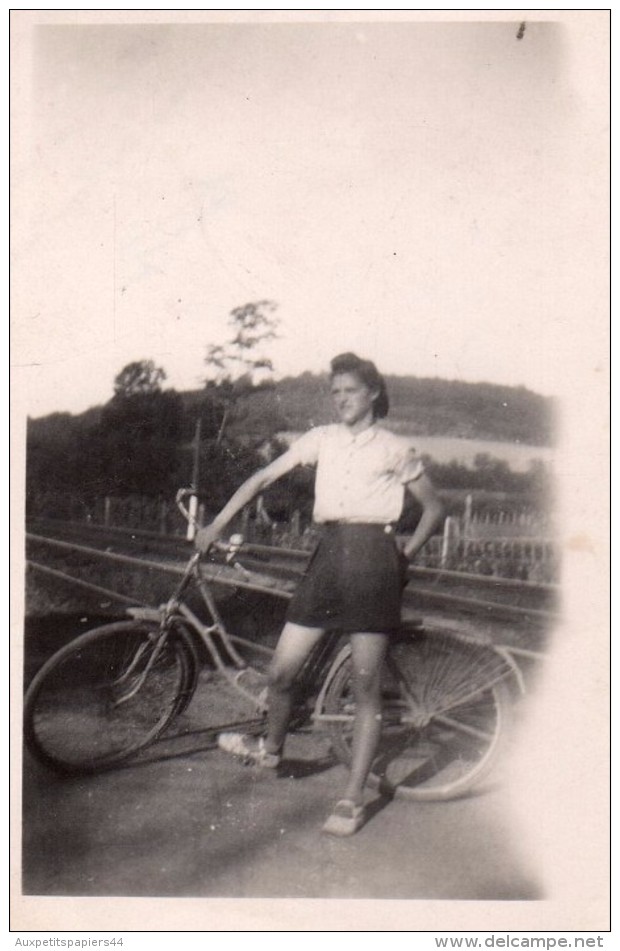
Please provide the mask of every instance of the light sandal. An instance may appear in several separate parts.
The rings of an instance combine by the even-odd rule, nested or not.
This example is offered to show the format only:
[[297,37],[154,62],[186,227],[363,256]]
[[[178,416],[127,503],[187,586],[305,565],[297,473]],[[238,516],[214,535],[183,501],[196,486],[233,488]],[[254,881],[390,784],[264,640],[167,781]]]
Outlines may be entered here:
[[217,742],[219,748],[231,754],[239,757],[247,764],[254,764],[264,768],[276,768],[281,760],[280,754],[266,751],[264,737],[257,739],[250,735],[232,732],[219,734]]
[[331,835],[343,837],[352,835],[356,832],[364,825],[367,820],[366,810],[364,805],[359,805],[350,800],[343,799],[337,803],[332,813],[327,820],[322,829],[323,832]]

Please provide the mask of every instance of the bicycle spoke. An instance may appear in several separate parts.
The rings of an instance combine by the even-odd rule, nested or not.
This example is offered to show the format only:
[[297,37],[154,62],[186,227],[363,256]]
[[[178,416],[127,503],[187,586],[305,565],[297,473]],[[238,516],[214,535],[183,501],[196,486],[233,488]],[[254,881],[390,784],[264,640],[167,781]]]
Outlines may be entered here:
[[443,716],[436,717],[436,722],[457,731],[487,743],[491,741],[493,736],[492,732],[486,732],[467,725],[451,718]]
[[174,637],[152,637],[153,629],[137,622],[119,622],[85,634],[56,655],[34,680],[26,700],[27,736],[32,749],[46,761],[65,769],[93,768],[115,762],[147,744],[161,732],[180,706],[188,680],[189,660]]
[[[417,636],[413,641],[395,645],[388,656],[383,687],[383,732],[371,777],[376,783],[387,782],[400,795],[415,799],[449,798],[463,793],[481,779],[495,759],[504,722],[506,706],[504,682],[508,665],[490,648],[462,642],[447,635]],[[354,713],[350,662],[346,662],[334,678],[326,697],[326,713],[336,752],[345,761],[350,762]]]

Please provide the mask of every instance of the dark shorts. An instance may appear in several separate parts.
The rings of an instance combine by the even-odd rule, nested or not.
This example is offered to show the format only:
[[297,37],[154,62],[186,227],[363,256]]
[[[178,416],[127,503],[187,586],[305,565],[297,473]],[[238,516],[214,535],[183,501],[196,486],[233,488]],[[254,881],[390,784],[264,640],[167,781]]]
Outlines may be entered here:
[[287,614],[288,621],[304,626],[340,630],[346,633],[363,632],[389,633],[398,629],[400,622],[402,592],[406,578],[407,559],[399,552],[391,526],[360,524],[329,523],[321,527],[321,537],[291,602]]

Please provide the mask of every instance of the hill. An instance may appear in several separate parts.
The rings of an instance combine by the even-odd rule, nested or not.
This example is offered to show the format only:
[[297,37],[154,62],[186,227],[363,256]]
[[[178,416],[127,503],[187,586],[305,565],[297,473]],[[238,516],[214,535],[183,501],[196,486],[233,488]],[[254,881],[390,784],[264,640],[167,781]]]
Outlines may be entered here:
[[[387,425],[395,431],[410,435],[491,441],[544,447],[553,445],[555,426],[555,401],[525,388],[406,376],[387,376],[386,380],[391,403]],[[268,436],[273,430],[299,432],[332,419],[327,376],[308,373],[284,378],[273,387],[258,388],[245,402],[233,426],[234,435]],[[66,413],[57,413],[29,421],[29,436],[45,436],[62,439],[62,433],[88,428],[100,418],[101,408],[95,407],[77,416]],[[201,390],[180,393],[185,415],[191,417],[204,399],[205,391]]]
[[[516,442],[544,446],[553,444],[554,424],[554,406],[552,400],[531,392],[525,388],[427,378],[388,376],[386,380],[391,405],[388,420],[389,427],[405,434]],[[290,421],[290,430],[304,429],[313,424],[331,419],[327,378],[305,374],[297,378],[282,380],[278,385],[281,403]]]
[[[386,423],[390,429],[408,435],[514,443],[532,446],[551,446],[554,441],[554,401],[521,387],[502,386],[493,384],[393,376],[386,378],[391,405]],[[329,382],[326,376],[305,373],[298,377],[288,377],[279,381],[275,387],[254,391],[235,427],[239,435],[262,432],[268,424],[282,431],[300,432],[333,419],[329,394]],[[200,401],[204,391],[194,391],[182,394],[187,411]]]
[[[276,436],[281,444],[310,427],[333,419],[327,377],[308,374],[253,388],[242,385],[231,404],[230,390],[214,388],[178,393],[171,389],[126,395],[76,416],[62,412],[28,421],[26,492],[29,517],[81,518],[85,512],[95,512],[105,498],[130,499],[170,499],[180,484],[187,484],[197,471],[198,492],[214,514],[248,475],[264,463],[264,446]],[[427,462],[432,479],[440,489],[500,493],[541,501],[547,491],[546,459],[552,455],[553,402],[523,388],[391,376],[387,381],[392,403],[388,426],[408,438]],[[283,520],[295,510],[306,512],[311,501],[311,482],[301,470],[269,494]],[[201,422],[201,437],[196,454],[196,422]]]

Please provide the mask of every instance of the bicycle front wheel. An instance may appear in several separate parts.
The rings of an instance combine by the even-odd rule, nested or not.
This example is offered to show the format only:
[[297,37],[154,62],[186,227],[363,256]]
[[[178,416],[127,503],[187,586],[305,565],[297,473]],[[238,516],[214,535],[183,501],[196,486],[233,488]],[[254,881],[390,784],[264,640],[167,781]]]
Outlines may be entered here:
[[[509,723],[511,703],[506,681],[511,671],[505,660],[490,647],[464,642],[451,635],[423,632],[399,641],[390,648],[383,677],[383,728],[378,752],[369,777],[369,785],[389,790],[398,797],[415,800],[448,800],[465,794],[481,783],[496,763],[501,751]],[[344,657],[326,693],[325,706],[334,752],[346,764],[350,764],[355,711],[351,658]]]
[[44,764],[64,773],[92,772],[115,765],[146,746],[160,735],[181,708],[195,684],[194,658],[183,638],[173,629],[162,635],[158,625],[141,621],[126,621],[100,627],[82,635],[52,656],[35,676],[26,694],[24,713],[24,736],[29,749]]

